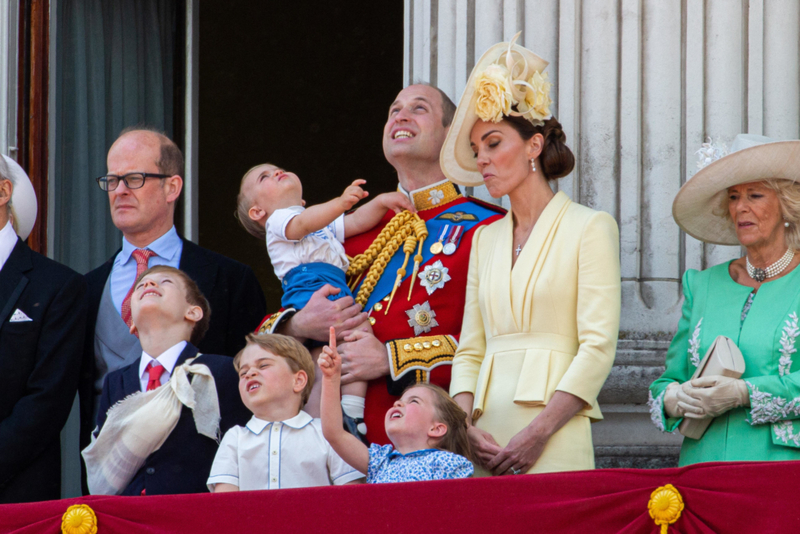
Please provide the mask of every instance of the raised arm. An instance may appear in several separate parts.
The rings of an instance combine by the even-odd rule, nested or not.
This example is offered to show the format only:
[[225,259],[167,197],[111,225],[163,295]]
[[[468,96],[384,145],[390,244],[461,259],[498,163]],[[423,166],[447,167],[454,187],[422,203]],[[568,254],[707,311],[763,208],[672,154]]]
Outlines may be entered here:
[[362,473],[367,474],[369,462],[369,452],[366,446],[358,439],[344,430],[340,400],[341,360],[336,348],[336,330],[331,326],[329,345],[325,346],[317,361],[322,373],[321,406],[321,415],[323,435],[337,454],[348,464]]
[[357,203],[369,194],[360,187],[367,182],[359,179],[354,181],[345,190],[341,196],[325,203],[309,207],[300,214],[292,218],[285,228],[285,237],[290,240],[299,240],[309,234],[322,229],[331,223]]
[[345,238],[362,233],[372,228],[378,224],[388,210],[390,209],[397,213],[406,210],[414,212],[417,211],[407,196],[399,192],[393,192],[379,195],[369,202],[351,213],[345,216],[344,220],[345,226]]

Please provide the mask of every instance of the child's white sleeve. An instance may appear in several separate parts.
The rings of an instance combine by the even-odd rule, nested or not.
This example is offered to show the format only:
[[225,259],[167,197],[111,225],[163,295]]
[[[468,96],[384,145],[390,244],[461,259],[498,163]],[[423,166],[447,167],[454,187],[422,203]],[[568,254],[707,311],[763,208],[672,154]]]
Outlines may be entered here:
[[340,243],[344,243],[345,239],[345,226],[344,219],[345,215],[343,214],[332,222],[334,234],[336,238]]
[[328,444],[328,469],[330,480],[333,485],[342,485],[352,481],[364,478],[366,476],[345,462]]
[[297,242],[299,240],[289,240],[286,236],[286,229],[290,221],[304,211],[299,207],[290,207],[275,210],[270,216],[267,221],[266,229],[267,235],[272,234],[280,240]]
[[207,483],[210,492],[213,492],[216,484],[221,483],[231,484],[240,487],[239,478],[239,459],[238,452],[239,432],[244,429],[239,426],[232,426],[225,434],[220,444],[211,467],[210,474]]

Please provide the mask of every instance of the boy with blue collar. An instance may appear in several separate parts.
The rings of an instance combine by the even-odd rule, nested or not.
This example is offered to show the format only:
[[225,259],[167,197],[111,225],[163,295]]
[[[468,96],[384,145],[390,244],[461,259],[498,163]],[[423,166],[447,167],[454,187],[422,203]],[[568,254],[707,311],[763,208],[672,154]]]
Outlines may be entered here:
[[213,463],[207,483],[210,491],[219,492],[308,487],[345,484],[361,479],[363,475],[344,462],[324,438],[320,420],[313,418],[302,409],[309,397],[315,378],[314,364],[308,350],[294,338],[280,335],[260,335],[248,334],[246,347],[234,357],[234,366],[239,374],[239,392],[243,402],[254,415],[245,427],[235,426],[225,434]]

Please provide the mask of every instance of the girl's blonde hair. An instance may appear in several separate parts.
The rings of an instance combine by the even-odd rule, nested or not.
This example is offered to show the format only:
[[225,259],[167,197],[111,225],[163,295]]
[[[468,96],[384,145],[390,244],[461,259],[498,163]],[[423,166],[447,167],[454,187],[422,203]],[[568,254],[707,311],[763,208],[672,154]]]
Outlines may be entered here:
[[427,383],[419,383],[408,386],[405,391],[415,388],[424,388],[434,393],[434,408],[438,421],[446,425],[447,431],[443,437],[437,442],[436,447],[465,457],[474,463],[474,457],[467,433],[467,415],[464,411],[450,396],[446,391],[439,386]]
[[[790,224],[785,230],[786,245],[796,251],[800,251],[800,184],[788,179],[770,178],[761,181],[761,183],[776,193],[780,204],[782,218]],[[728,208],[729,200],[727,192],[723,190],[723,194],[719,206],[711,212],[715,215],[724,217],[729,220],[731,220],[730,212]]]
[[237,198],[237,208],[233,216],[239,221],[246,231],[255,237],[264,240],[266,236],[265,228],[260,225],[249,217],[248,211],[252,206],[252,199],[244,192],[244,187],[247,176],[256,169],[264,165],[272,165],[268,163],[263,163],[252,167],[244,174],[240,182],[240,189]]

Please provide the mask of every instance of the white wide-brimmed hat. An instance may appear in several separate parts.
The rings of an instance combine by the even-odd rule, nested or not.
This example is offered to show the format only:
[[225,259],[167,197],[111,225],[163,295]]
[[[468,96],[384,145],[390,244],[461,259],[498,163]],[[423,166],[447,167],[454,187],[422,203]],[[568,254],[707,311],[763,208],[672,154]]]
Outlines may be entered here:
[[702,167],[696,174],[681,187],[673,203],[673,218],[681,229],[691,236],[708,243],[726,245],[740,245],[733,223],[722,210],[728,187],[736,185],[770,179],[781,179],[800,181],[800,140],[778,141],[760,135],[740,134],[734,140],[729,153],[722,147],[716,147],[707,142],[698,153],[707,159],[719,158]]
[[13,190],[11,200],[11,212],[13,219],[13,226],[15,231],[20,238],[24,240],[28,237],[32,230],[36,220],[38,210],[36,196],[33,186],[27,174],[18,163],[8,156],[2,155],[10,174],[10,178],[13,184]]
[[[549,93],[551,85],[547,80],[547,74],[541,75],[549,63],[527,49],[515,44],[519,32],[510,42],[497,44],[489,48],[478,61],[472,71],[460,100],[440,155],[440,165],[446,177],[459,185],[470,186],[483,185],[483,178],[478,170],[474,154],[470,146],[470,135],[473,127],[479,119],[497,121],[510,114],[523,116],[535,124],[541,124],[543,120],[550,118],[550,101]],[[493,108],[492,119],[487,114],[486,98],[482,97],[482,118],[479,114],[479,91],[476,82],[479,78],[487,81],[482,85],[492,92],[488,107]],[[529,106],[526,93],[535,105]],[[511,106],[517,106],[517,111],[510,110]],[[490,65],[494,71],[486,71]]]

